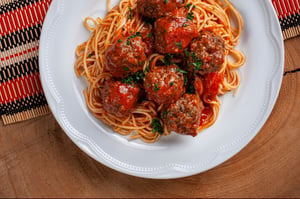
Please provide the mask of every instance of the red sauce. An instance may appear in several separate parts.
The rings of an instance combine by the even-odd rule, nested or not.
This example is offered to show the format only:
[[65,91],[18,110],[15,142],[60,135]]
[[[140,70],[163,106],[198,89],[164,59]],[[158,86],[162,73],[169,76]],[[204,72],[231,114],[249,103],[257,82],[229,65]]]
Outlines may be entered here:
[[205,107],[201,114],[200,121],[200,126],[202,126],[205,122],[207,120],[208,116],[211,112],[211,108],[209,106],[205,106]]
[[209,73],[205,75],[204,76],[204,83],[203,81],[204,87],[204,91],[203,96],[205,96],[208,100],[212,100],[215,99],[219,92],[220,84],[223,82],[224,78],[224,74],[220,72],[216,71],[218,72]]

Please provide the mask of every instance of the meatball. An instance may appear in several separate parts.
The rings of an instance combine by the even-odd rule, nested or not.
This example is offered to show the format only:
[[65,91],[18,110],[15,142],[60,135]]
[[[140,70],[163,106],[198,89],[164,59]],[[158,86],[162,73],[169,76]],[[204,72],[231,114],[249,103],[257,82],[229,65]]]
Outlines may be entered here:
[[158,19],[155,23],[154,26],[155,42],[155,46],[157,51],[164,54],[169,53],[173,54],[183,52],[186,47],[188,46],[192,39],[198,36],[198,32],[197,31],[196,26],[191,20],[187,19],[187,9],[178,9],[180,10],[175,10],[172,14]]
[[197,134],[197,130],[200,124],[201,113],[204,109],[203,103],[202,102],[198,96],[194,94],[184,94],[181,98],[174,103],[170,104],[170,106],[165,110],[166,114],[163,119],[169,131],[174,131],[180,134],[187,135],[196,136]]
[[134,83],[130,84],[123,83],[120,81],[114,81],[110,80],[105,83],[105,87],[101,89],[101,99],[103,104],[103,108],[108,112],[113,114],[119,117],[123,117],[129,114],[130,111],[135,107],[136,103],[137,102],[141,92],[141,90],[138,86],[138,85]]
[[158,67],[158,66],[152,68],[146,75],[144,81],[144,87],[147,93],[148,98],[154,101],[159,104],[166,104],[171,103],[175,101],[182,96],[182,95],[185,91],[184,84],[184,76],[181,72],[177,72],[179,68],[175,65],[171,65],[166,67],[162,66]]
[[144,42],[143,41],[141,36],[131,36],[126,39],[122,40],[123,39],[120,39],[113,45],[108,48],[105,53],[106,57],[106,70],[110,72],[114,77],[121,77],[129,75],[134,73],[141,69],[145,62],[146,58],[145,50],[144,50],[146,46]]
[[156,18],[156,19],[161,17],[167,13],[171,12],[180,7],[181,7],[181,1],[183,0],[138,0],[137,3],[137,9],[139,13],[143,16],[150,18]]
[[193,39],[190,45],[190,51],[188,59],[188,70],[197,73],[201,75],[208,73],[214,72],[219,70],[224,62],[224,58],[225,48],[224,40],[219,36],[215,35],[213,32],[205,31],[200,34],[197,38]]
[[154,41],[153,26],[150,24],[145,25],[147,26],[142,27],[142,29],[140,31],[142,37],[146,47],[145,47],[144,51],[145,49],[145,54],[149,56],[149,55],[153,54],[155,49],[154,48]]

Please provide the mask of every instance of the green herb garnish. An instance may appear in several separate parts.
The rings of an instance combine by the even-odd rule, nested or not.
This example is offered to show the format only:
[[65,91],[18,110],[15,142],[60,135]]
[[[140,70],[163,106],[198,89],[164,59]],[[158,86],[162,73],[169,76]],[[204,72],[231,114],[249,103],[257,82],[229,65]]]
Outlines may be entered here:
[[174,55],[173,55],[169,53],[164,57],[163,62],[167,65],[171,65],[172,64],[171,61],[171,57],[172,59]]
[[152,132],[155,133],[157,132],[158,133],[162,135],[164,132],[163,133],[163,128],[159,120],[160,119],[152,119],[151,127],[152,126],[153,127]]
[[129,10],[129,15],[128,19],[131,19],[132,17],[132,11],[130,6],[128,6]]
[[193,84],[189,84],[189,85],[186,90],[186,93],[189,94],[195,94],[195,88]]
[[149,72],[150,68],[149,66],[145,68],[145,72]]
[[163,119],[169,112],[170,111],[164,111],[161,117]]
[[199,70],[201,69],[202,63],[201,61],[196,61],[198,62],[193,62],[192,65],[194,65],[194,70],[198,71]]
[[182,49],[182,42],[180,41],[179,43],[175,42],[175,45],[178,46],[179,49]]
[[91,52],[89,55],[88,53],[88,58],[91,58],[92,54]]
[[164,4],[167,4],[168,0],[164,0]]
[[175,71],[180,72],[184,74],[188,74],[186,73],[188,72],[183,70],[179,68]]
[[128,84],[132,84],[133,82],[133,78],[130,76],[127,77],[122,79],[122,83]]
[[184,52],[186,56],[189,56],[190,54],[191,53],[186,50],[188,49],[184,49]]
[[186,86],[188,82],[188,80],[187,75],[184,75],[184,85]]
[[150,33],[148,34],[147,35],[148,38],[152,36],[152,33]]
[[173,86],[174,85],[174,81],[173,81],[169,83],[169,86]]
[[129,68],[127,67],[122,68],[125,70],[123,71],[129,71]]
[[189,20],[193,21],[194,17],[193,12],[189,12],[187,16],[187,22]]
[[161,89],[159,88],[157,83],[155,83],[154,86],[154,91],[157,92]]
[[145,77],[145,75],[142,70],[141,70],[137,72],[132,76],[134,77],[132,77],[134,82],[139,83],[141,83],[142,84]]
[[190,3],[184,6],[186,9],[190,9],[188,8],[193,4]]
[[132,75],[130,75],[122,79],[122,83],[130,84],[134,83],[138,83],[142,84],[145,77],[145,75],[141,70],[137,72]]

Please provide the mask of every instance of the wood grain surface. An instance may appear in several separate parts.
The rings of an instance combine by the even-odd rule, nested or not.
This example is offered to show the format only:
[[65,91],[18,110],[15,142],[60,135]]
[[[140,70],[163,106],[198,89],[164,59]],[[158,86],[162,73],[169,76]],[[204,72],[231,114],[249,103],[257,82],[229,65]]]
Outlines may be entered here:
[[[275,197],[300,197],[300,88],[300,71],[298,72],[300,65],[300,37],[285,41],[285,74],[280,92],[279,97],[271,115],[262,129],[258,134],[242,151],[226,162],[215,168],[203,173],[189,177],[172,180],[155,180],[145,179],[129,176],[110,169],[95,161],[77,148],[61,129],[51,114],[32,120],[7,126],[0,125],[0,197]],[[287,71],[295,71],[294,73]]]

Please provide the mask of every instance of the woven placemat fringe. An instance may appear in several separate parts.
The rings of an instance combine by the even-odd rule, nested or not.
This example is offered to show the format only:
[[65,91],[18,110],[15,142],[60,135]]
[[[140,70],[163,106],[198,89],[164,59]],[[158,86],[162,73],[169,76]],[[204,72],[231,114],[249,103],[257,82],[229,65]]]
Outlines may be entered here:
[[284,40],[292,38],[297,36],[300,35],[300,24],[299,26],[293,27],[291,27],[287,29],[282,31]]
[[48,105],[44,105],[36,108],[21,112],[11,115],[4,115],[0,116],[2,117],[3,124],[6,125],[14,123],[21,122],[26,120],[31,119],[48,114],[50,113],[50,109],[49,109]]

